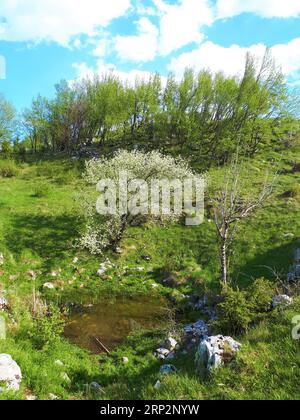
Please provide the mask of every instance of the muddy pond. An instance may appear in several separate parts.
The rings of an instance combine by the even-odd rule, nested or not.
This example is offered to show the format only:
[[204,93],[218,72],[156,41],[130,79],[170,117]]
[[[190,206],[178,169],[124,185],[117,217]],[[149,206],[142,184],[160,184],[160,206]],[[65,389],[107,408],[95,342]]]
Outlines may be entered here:
[[84,305],[79,309],[71,310],[68,323],[65,329],[64,335],[73,343],[94,353],[100,353],[104,351],[102,344],[109,350],[113,350],[125,341],[128,336],[134,331],[138,329],[160,329],[166,326],[169,319],[169,303],[167,300],[157,296],[138,296],[134,297],[124,296],[123,297],[103,298],[95,304],[91,305]]

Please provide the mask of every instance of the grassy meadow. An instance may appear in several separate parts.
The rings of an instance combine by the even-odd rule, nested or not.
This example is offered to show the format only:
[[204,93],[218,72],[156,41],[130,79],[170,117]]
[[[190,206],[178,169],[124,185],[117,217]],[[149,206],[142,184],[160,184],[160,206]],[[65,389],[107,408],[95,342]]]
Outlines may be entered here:
[[[177,374],[162,379],[162,388],[154,390],[161,364],[152,354],[170,329],[180,336],[184,322],[199,320],[200,314],[186,307],[183,295],[220,293],[218,243],[214,224],[207,208],[204,224],[197,227],[188,227],[178,224],[159,226],[150,223],[141,227],[130,227],[121,245],[124,254],[118,255],[109,252],[104,256],[93,256],[75,247],[82,224],[79,195],[84,184],[82,178],[83,162],[64,158],[44,158],[19,161],[0,160],[0,251],[4,256],[4,263],[0,268],[0,291],[5,292],[11,310],[5,315],[8,328],[6,340],[0,341],[0,353],[10,353],[21,367],[23,375],[22,387],[18,394],[0,393],[0,399],[54,399],[266,399],[298,399],[300,395],[300,342],[291,338],[293,316],[300,314],[300,299],[296,298],[293,306],[285,311],[275,311],[267,315],[242,336],[236,337],[243,345],[235,367],[221,369],[205,380],[196,375],[194,364],[194,353],[178,354],[174,362],[178,369]],[[265,176],[265,167],[273,161],[278,173],[274,193],[267,203],[248,220],[241,224],[231,261],[231,275],[234,285],[244,288],[260,277],[276,282],[275,273],[284,279],[292,262],[294,249],[300,246],[299,232],[300,228],[300,173],[293,171],[291,163],[299,159],[299,145],[289,149],[277,152],[267,150],[249,162],[249,178],[254,184]],[[112,298],[118,295],[134,296],[138,294],[163,296],[167,298],[174,313],[165,323],[165,329],[149,331],[137,330],[118,348],[109,355],[95,355],[72,344],[58,332],[51,345],[40,348],[39,343],[39,328],[31,316],[33,305],[47,303],[57,310],[71,302],[96,302],[101,296],[108,295]],[[96,275],[99,265],[107,256],[115,265],[103,279]],[[96,394],[86,385],[97,381],[103,389]],[[222,180],[222,169],[211,169],[209,176]],[[171,274],[175,280],[173,287],[167,287],[161,282]],[[44,290],[43,285],[47,282],[55,282],[55,290]],[[49,334],[50,325],[43,325],[43,333]],[[126,355],[130,362],[124,366],[121,359]],[[139,266],[145,267],[143,271],[134,271]],[[177,320],[176,311],[181,314]],[[145,255],[150,257],[146,262]]]

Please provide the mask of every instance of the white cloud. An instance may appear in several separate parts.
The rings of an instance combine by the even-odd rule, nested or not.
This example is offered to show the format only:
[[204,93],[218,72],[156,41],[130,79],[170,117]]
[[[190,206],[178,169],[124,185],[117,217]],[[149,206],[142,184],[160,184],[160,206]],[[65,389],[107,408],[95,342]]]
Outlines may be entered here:
[[146,17],[142,17],[138,22],[138,30],[139,34],[136,36],[119,36],[115,37],[114,41],[115,45],[115,49],[117,53],[119,58],[132,61],[138,61],[142,62],[146,61],[150,61],[154,59],[156,55],[158,46],[158,30],[156,26]]
[[[100,76],[105,74],[112,73],[118,77],[123,81],[133,85],[136,80],[148,80],[153,73],[136,69],[131,69],[133,70],[127,72],[118,70],[114,64],[108,64],[101,60],[99,60],[95,69],[90,68],[86,63],[74,63],[73,66],[77,73],[77,79],[94,79],[95,74]],[[166,82],[166,78],[162,78],[162,82],[164,83]]]
[[131,3],[130,0],[111,0],[107,1],[91,0],[50,0],[1,0],[0,15],[4,22],[0,24],[0,40],[15,41],[37,42],[44,41],[54,41],[64,46],[68,46],[72,38],[79,35],[84,34],[91,36],[95,34],[99,26],[105,27],[115,18],[124,15],[129,8]]
[[0,55],[0,80],[6,78],[6,61],[4,56]]
[[162,55],[167,55],[174,51],[179,49],[184,46],[194,42],[200,43],[203,39],[203,35],[201,32],[201,28],[205,25],[209,25],[213,23],[213,12],[208,0],[181,0],[177,5],[171,5],[161,0],[153,0],[153,2],[157,7],[160,17],[160,45],[159,50]]
[[218,0],[217,5],[217,14],[218,18],[225,18],[230,17],[241,14],[246,12],[253,13],[266,18],[278,17],[281,18],[295,17],[300,14],[300,0]]
[[[194,68],[195,70],[206,69],[210,69],[215,72],[223,72],[227,75],[234,75],[239,74],[243,71],[245,60],[245,56],[248,51],[258,57],[262,57],[265,52],[266,46],[262,44],[253,45],[248,48],[243,48],[237,45],[233,45],[227,48],[210,42],[205,42],[198,48],[190,52],[181,55],[171,61],[169,68],[178,78],[182,75],[186,67]],[[272,54],[277,64],[281,66],[285,75],[294,78],[300,78],[300,38],[297,38],[287,44],[279,44],[272,47]]]

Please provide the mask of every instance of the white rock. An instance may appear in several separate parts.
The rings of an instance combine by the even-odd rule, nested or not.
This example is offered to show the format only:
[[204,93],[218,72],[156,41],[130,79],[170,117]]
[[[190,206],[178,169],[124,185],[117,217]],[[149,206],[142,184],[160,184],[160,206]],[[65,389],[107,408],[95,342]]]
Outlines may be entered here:
[[122,360],[123,364],[128,364],[129,362],[129,361],[128,357],[123,357]]
[[216,336],[207,337],[202,340],[197,351],[196,356],[196,366],[199,371],[206,369],[210,371],[219,367],[225,363],[232,361],[241,347],[241,345],[230,337],[224,337],[220,335]]
[[107,269],[108,268],[103,267],[101,268],[97,271],[97,275],[100,276],[101,276],[106,273]]
[[170,350],[169,350],[165,348],[158,348],[155,353],[155,356],[160,359],[163,360],[170,354]]
[[174,338],[170,337],[165,341],[164,346],[165,348],[171,351],[175,349],[177,347],[178,343]]
[[53,283],[49,282],[48,282],[44,284],[43,287],[45,289],[51,290],[55,289],[55,287]]
[[34,271],[32,270],[28,270],[27,274],[33,279],[36,279],[36,275]]
[[49,400],[53,400],[52,401],[60,399],[59,398],[59,397],[51,393],[49,395],[48,393]]
[[57,360],[53,363],[57,366],[61,366],[60,367],[64,366],[63,362],[61,360]]
[[8,307],[8,302],[5,298],[0,296],[0,311],[5,311]]
[[73,261],[74,264],[78,263],[79,259],[78,257],[75,257]]
[[160,384],[162,383],[158,380],[154,386],[155,391],[156,390],[159,390],[160,389],[162,384]]
[[11,356],[6,354],[0,354],[0,383],[4,383],[4,390],[13,391],[19,391],[20,387],[22,376],[21,370],[17,363],[13,360]]
[[0,265],[1,267],[4,263],[4,256],[1,252],[0,254]]
[[273,297],[272,305],[274,309],[275,309],[279,307],[287,307],[293,304],[293,299],[290,297],[286,295],[278,295]]

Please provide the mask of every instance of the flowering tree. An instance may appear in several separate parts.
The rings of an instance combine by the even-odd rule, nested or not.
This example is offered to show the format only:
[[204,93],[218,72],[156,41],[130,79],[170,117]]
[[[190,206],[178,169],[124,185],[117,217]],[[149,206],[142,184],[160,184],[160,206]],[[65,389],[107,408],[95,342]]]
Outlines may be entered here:
[[[145,153],[137,151],[130,152],[122,150],[118,152],[110,159],[103,158],[90,160],[86,164],[84,178],[89,185],[96,187],[93,191],[87,188],[82,201],[86,223],[85,230],[80,241],[81,245],[94,253],[100,253],[106,248],[110,247],[116,249],[124,234],[128,225],[134,223],[141,219],[177,220],[186,211],[189,215],[190,224],[193,224],[193,217],[197,216],[202,208],[203,202],[199,198],[203,188],[203,183],[190,168],[186,161],[163,155],[156,151]],[[200,203],[197,209],[192,205],[195,200]]]

